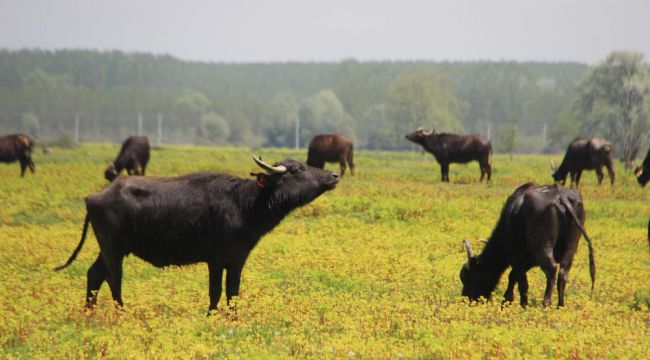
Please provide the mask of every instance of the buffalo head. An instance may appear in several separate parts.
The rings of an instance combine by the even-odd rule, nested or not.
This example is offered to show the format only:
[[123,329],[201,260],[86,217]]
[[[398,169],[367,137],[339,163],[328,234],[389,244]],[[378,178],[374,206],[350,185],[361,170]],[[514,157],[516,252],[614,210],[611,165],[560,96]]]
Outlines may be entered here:
[[282,200],[289,200],[297,205],[303,205],[313,200],[324,192],[335,188],[339,180],[339,175],[327,170],[311,167],[297,161],[290,159],[278,162],[273,165],[268,164],[260,158],[253,156],[254,160],[257,164],[265,172],[255,173],[251,172],[251,175],[257,178],[257,186],[264,191]]
[[551,171],[551,175],[556,183],[560,183],[564,186],[566,182],[566,178],[567,174],[565,172],[564,174],[559,171],[553,160],[552,159],[550,163]]
[[104,173],[105,179],[111,182],[118,176],[118,173],[113,162],[110,162],[106,169]]
[[414,132],[405,135],[405,138],[410,141],[419,144],[424,144],[427,137],[435,133],[435,130],[427,131],[424,128],[420,127]]
[[647,170],[642,166],[635,168],[635,175],[639,184],[644,187],[650,179],[650,171]]
[[465,239],[464,242],[467,252],[468,261],[461,267],[460,278],[463,286],[461,295],[467,297],[472,301],[475,301],[482,297],[488,299],[490,298],[492,293],[498,282],[500,275],[499,271],[488,266],[484,266],[481,262],[478,257],[474,256],[471,247],[469,240]]

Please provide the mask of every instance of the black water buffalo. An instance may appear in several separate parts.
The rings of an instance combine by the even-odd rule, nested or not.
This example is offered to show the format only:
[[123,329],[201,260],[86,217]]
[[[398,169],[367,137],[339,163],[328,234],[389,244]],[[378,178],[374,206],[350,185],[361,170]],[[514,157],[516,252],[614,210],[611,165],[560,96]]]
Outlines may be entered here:
[[574,184],[578,189],[582,171],[595,169],[600,186],[604,177],[602,170],[603,166],[606,166],[612,187],[615,181],[615,174],[613,164],[614,148],[613,144],[606,140],[597,138],[581,137],[577,137],[570,143],[560,166],[556,168],[552,163],[551,166],[553,172],[552,176],[556,182],[560,182],[564,185],[566,180],[567,174],[570,174],[572,188]]
[[491,143],[481,135],[461,135],[442,133],[436,134],[434,130],[427,132],[423,128],[419,128],[415,132],[405,135],[406,139],[420,145],[427,151],[432,153],[441,167],[442,179],[443,182],[449,182],[449,163],[467,163],[475,160],[479,162],[481,174],[480,181],[482,182],[486,174],[488,182],[491,177],[491,170],[490,159],[492,151]]
[[[641,166],[637,167],[635,170],[635,175],[639,184],[644,188],[650,179],[650,150],[649,150]],[[648,226],[648,240],[650,244],[650,220]]]
[[564,306],[564,293],[569,270],[578,247],[580,235],[583,234],[589,246],[589,257],[592,291],[595,279],[595,265],[592,244],[583,227],[585,212],[580,194],[575,190],[567,189],[558,185],[542,186],[529,183],[519,187],[506,201],[496,226],[481,255],[473,256],[469,241],[465,240],[468,260],[461,269],[460,277],[463,284],[462,295],[474,300],[483,297],[489,299],[501,276],[508,267],[512,266],[504,301],[514,301],[514,285],[518,283],[521,305],[526,307],[528,300],[527,296],[528,286],[526,273],[531,267],[540,266],[547,278],[543,306],[551,305],[551,297],[557,272],[558,306]]
[[20,163],[21,171],[21,177],[23,177],[27,168],[33,173],[35,172],[35,166],[32,160],[31,156],[34,146],[34,141],[28,136],[21,133],[11,134],[3,136],[0,136],[0,162],[7,163],[11,163],[17,161]]
[[103,281],[107,281],[114,300],[122,306],[121,286],[123,257],[132,253],[157,267],[192,264],[202,262],[208,263],[210,310],[216,309],[222,290],[222,273],[227,270],[226,293],[228,301],[239,293],[241,271],[249,254],[263,235],[272,230],[291,211],[312,201],[323,193],[336,187],[340,177],[329,171],[306,166],[294,160],[285,160],[272,166],[255,157],[256,164],[266,171],[252,174],[256,180],[247,180],[224,173],[200,173],[177,177],[120,177],[105,189],[86,198],[87,213],[80,242],[67,262],[55,269],[63,269],[72,263],[81,249],[90,223],[98,241],[100,252],[87,274],[86,304],[90,308],[96,301],[96,295]]
[[119,174],[124,168],[129,175],[145,175],[146,168],[150,155],[150,147],[148,138],[145,136],[129,136],[123,143],[117,158],[109,164],[105,171],[105,178],[112,182]]
[[354,146],[352,140],[341,134],[322,134],[314,137],[309,143],[308,152],[307,165],[319,168],[324,168],[325,162],[338,162],[340,166],[340,175],[343,176],[346,170],[346,161],[349,166],[351,174],[354,175],[355,166],[353,160],[353,150]]

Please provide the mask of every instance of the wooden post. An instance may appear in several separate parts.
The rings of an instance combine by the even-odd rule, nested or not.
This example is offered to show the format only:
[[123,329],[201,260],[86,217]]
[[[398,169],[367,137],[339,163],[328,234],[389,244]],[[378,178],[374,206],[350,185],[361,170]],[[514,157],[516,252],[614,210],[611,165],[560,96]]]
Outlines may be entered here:
[[79,114],[76,114],[75,116],[74,135],[74,139],[75,143],[78,143],[80,137],[79,132],[80,118]]
[[157,145],[159,149],[162,145],[162,121],[163,117],[162,114],[158,114],[157,125]]
[[299,135],[300,117],[298,116],[296,117],[295,130],[295,149],[299,149]]
[[542,151],[543,150],[546,148],[547,138],[547,124],[544,124],[543,129],[542,147]]

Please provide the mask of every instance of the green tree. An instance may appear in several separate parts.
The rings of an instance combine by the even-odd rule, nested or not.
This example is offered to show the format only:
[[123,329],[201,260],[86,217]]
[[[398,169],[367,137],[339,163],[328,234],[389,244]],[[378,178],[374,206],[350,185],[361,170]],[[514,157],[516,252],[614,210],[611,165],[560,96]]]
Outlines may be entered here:
[[444,131],[461,132],[463,128],[460,120],[465,110],[465,104],[457,98],[449,81],[428,69],[423,68],[415,71],[403,72],[390,86],[387,102],[387,115],[389,123],[383,125],[383,133],[390,137],[385,140],[394,147],[403,147],[407,144],[402,139],[404,134],[413,131],[420,126],[432,127],[439,132]]
[[67,75],[55,74],[48,73],[39,67],[36,67],[23,78],[23,85],[28,88],[33,88],[47,90],[52,90],[69,89],[73,87],[73,81],[71,77]]
[[205,114],[204,119],[206,130],[207,136],[207,140],[212,143],[218,144],[222,144],[226,143],[230,135],[230,127],[228,123],[224,117],[214,112],[209,113]]
[[323,90],[304,100],[299,112],[300,122],[300,143],[305,144],[314,136],[322,133],[337,132],[345,134],[355,139],[354,120],[346,111],[335,93],[331,90]]
[[174,103],[174,108],[181,117],[185,117],[196,121],[196,135],[200,140],[206,138],[207,132],[204,116],[210,104],[210,102],[206,96],[202,92],[194,91],[182,95],[177,98]]
[[27,133],[37,139],[40,129],[40,122],[38,117],[34,114],[30,112],[22,113],[21,119],[23,130]]
[[497,128],[495,136],[496,144],[496,151],[510,154],[511,159],[512,159],[516,144],[517,132],[517,128],[516,124],[512,123],[510,124],[505,124]]
[[634,160],[643,140],[647,137],[649,129],[648,103],[650,99],[650,84],[648,74],[648,66],[643,61],[643,54],[639,53],[622,51],[612,53],[601,63],[592,69],[579,87],[578,109],[585,116],[592,127],[603,127],[620,150],[621,160],[628,164]]
[[295,127],[299,117],[299,111],[300,107],[297,100],[292,92],[283,92],[275,96],[270,102],[266,104],[263,122],[263,130],[266,137],[265,145],[269,146],[290,147],[294,145],[295,139]]

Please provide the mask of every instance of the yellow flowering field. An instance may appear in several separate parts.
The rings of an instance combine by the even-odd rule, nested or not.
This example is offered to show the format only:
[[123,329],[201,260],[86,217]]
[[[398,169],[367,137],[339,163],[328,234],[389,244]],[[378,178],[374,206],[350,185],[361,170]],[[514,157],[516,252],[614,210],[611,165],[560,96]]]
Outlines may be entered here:
[[[596,187],[594,172],[583,173],[582,192],[587,213],[586,229],[594,241],[597,270],[596,289],[590,298],[587,247],[583,240],[572,267],[565,308],[541,308],[545,276],[537,267],[529,272],[531,306],[525,310],[516,305],[500,306],[506,278],[502,279],[492,302],[470,305],[460,297],[459,271],[466,258],[462,238],[469,238],[479,252],[496,222],[503,202],[516,187],[525,182],[550,183],[549,159],[559,163],[562,156],[493,156],[493,182],[479,185],[478,164],[451,165],[451,184],[441,184],[439,168],[431,156],[416,152],[356,152],[357,175],[345,177],[336,189],[290,215],[255,247],[244,269],[237,311],[228,310],[223,297],[218,311],[208,318],[208,274],[206,264],[160,270],[131,255],[124,260],[123,309],[114,307],[107,284],[101,288],[96,309],[84,310],[86,272],[99,251],[94,236],[90,235],[76,262],[60,273],[51,270],[66,260],[79,241],[84,215],[83,197],[106,186],[102,170],[118,151],[119,144],[87,144],[72,150],[55,149],[49,154],[35,153],[36,174],[20,179],[18,164],[0,165],[0,358],[148,358],[165,359],[188,358],[458,358],[585,358],[638,359],[650,357],[650,258],[646,228],[650,212],[650,190],[638,187],[631,172],[617,164],[617,185]],[[245,177],[256,168],[250,154],[261,154],[267,162],[290,157],[305,161],[306,150],[168,146],[152,152],[148,175],[174,175],[200,171],[224,171]],[[338,171],[338,165],[327,166]]]

